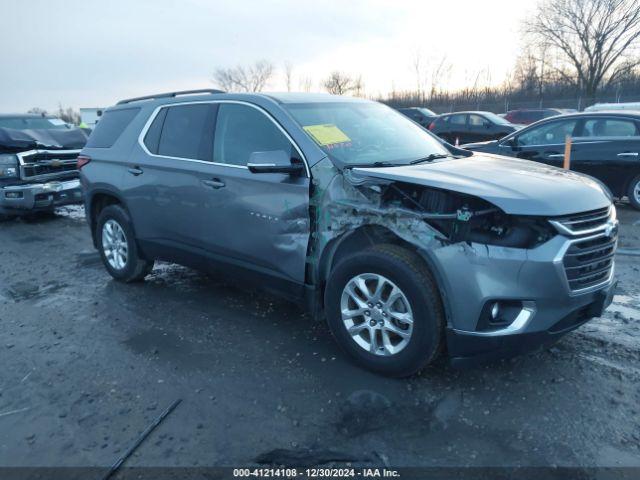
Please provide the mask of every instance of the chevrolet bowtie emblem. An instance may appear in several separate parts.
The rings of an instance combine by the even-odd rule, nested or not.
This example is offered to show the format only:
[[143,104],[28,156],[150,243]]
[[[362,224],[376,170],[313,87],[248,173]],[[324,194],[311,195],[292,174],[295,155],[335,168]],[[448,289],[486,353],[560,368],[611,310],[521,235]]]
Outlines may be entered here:
[[605,227],[605,231],[604,232],[606,236],[611,237],[612,237],[614,233],[617,229],[617,225],[612,222],[608,222]]

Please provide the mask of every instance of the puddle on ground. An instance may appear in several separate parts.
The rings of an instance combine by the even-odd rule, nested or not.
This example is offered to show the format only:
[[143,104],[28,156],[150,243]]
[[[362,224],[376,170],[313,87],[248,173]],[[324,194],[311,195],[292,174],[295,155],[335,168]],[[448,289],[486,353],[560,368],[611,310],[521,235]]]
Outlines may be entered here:
[[53,281],[40,285],[28,282],[18,282],[11,285],[3,292],[4,295],[15,302],[40,298],[56,293],[66,287],[68,286],[65,284]]

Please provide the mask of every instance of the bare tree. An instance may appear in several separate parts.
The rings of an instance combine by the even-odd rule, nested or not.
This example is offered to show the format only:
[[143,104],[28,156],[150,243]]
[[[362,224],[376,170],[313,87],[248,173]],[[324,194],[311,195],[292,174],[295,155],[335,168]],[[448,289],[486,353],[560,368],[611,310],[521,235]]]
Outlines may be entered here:
[[432,97],[438,93],[439,89],[442,89],[442,84],[448,82],[451,76],[453,66],[448,61],[446,55],[443,55],[441,59],[433,70],[431,76],[431,95]]
[[80,112],[75,110],[71,107],[64,107],[60,102],[58,109],[55,113],[56,116],[65,122],[70,124],[79,125],[81,120]]
[[287,61],[284,65],[285,80],[286,86],[288,92],[291,92],[292,87],[293,71],[293,67],[291,63]]
[[551,66],[563,77],[581,89],[589,100],[593,101],[601,88],[606,88],[640,64],[640,58],[630,56],[640,37],[640,9],[636,0],[543,0],[539,5],[534,20],[524,27],[534,47],[556,50],[561,62]]
[[43,109],[39,107],[34,107],[30,109],[29,109],[27,113],[31,114],[35,114],[45,116],[47,115],[47,110]]
[[329,93],[337,95],[343,95],[355,89],[357,86],[356,80],[345,73],[338,71],[333,71],[328,78],[323,81],[323,86]]
[[299,83],[299,89],[304,92],[309,92],[312,90],[313,86],[313,80],[310,76],[305,76],[300,78]]
[[212,81],[226,91],[255,92],[262,91],[273,77],[274,71],[273,64],[265,60],[260,60],[247,67],[243,66],[238,66],[230,68],[219,68],[215,70]]

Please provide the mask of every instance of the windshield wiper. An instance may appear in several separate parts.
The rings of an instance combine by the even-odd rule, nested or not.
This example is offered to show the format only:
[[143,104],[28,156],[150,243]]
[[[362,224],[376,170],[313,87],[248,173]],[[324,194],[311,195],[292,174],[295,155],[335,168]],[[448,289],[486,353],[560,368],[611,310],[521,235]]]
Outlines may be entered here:
[[378,161],[371,163],[355,164],[351,164],[345,165],[345,168],[362,168],[389,167],[398,166],[398,164],[386,161]]
[[430,162],[437,159],[441,159],[446,158],[452,156],[449,154],[430,154],[428,156],[414,160],[409,162],[409,166],[410,165],[426,162]]

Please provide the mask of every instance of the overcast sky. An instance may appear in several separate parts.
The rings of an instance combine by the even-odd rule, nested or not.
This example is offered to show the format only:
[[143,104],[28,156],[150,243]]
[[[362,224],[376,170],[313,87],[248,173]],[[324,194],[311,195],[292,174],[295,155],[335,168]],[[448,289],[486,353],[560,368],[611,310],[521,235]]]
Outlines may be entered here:
[[121,98],[173,90],[214,87],[210,79],[215,68],[247,64],[263,58],[270,61],[278,68],[278,75],[266,90],[285,91],[282,71],[286,61],[293,65],[293,90],[299,90],[302,79],[311,78],[314,90],[321,90],[321,81],[332,69],[362,75],[367,93],[375,95],[389,91],[415,88],[414,58],[420,54],[425,71],[445,58],[452,66],[447,85],[453,89],[473,83],[481,70],[481,82],[499,84],[513,64],[519,49],[521,21],[531,14],[537,0],[341,0],[284,0],[270,1],[244,0],[108,0],[0,0],[2,27],[0,31],[0,112],[20,112],[36,106],[54,110],[59,103],[76,108],[111,105]]

